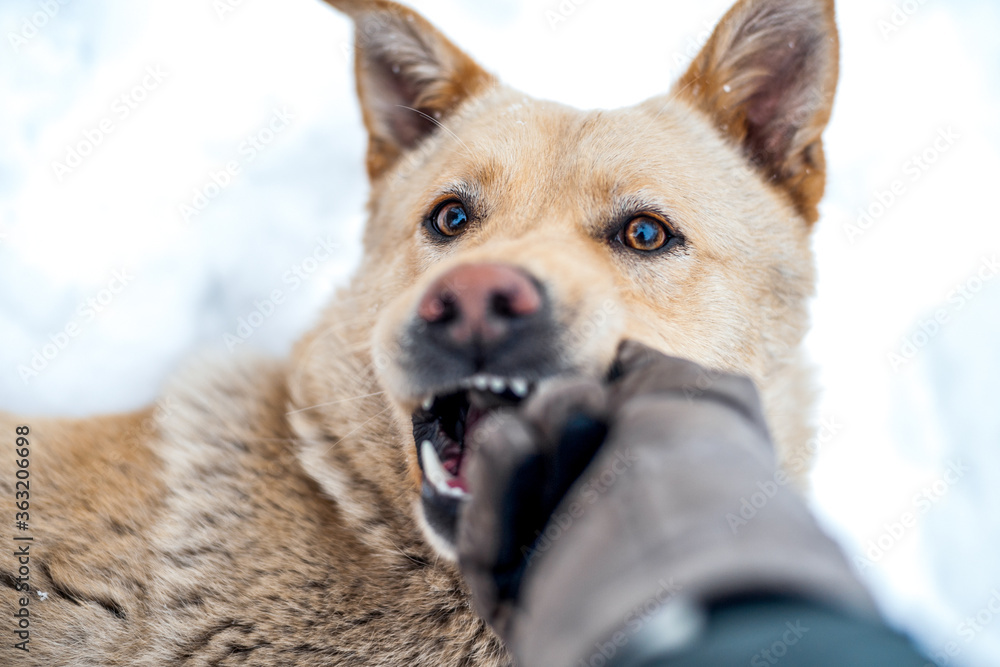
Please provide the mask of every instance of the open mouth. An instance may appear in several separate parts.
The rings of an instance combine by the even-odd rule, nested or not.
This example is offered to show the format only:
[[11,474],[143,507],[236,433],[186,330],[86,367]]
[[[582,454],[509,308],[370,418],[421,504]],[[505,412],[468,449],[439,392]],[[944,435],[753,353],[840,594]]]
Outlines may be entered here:
[[[507,408],[515,407],[531,394],[535,385],[522,377],[507,378],[491,375],[478,374],[467,378],[456,385],[428,396],[412,416],[414,439],[417,447],[419,464],[423,474],[423,500],[431,524],[453,523],[458,503],[469,495],[470,491],[466,473],[470,434],[493,412]],[[450,533],[451,525],[434,525],[443,532]]]

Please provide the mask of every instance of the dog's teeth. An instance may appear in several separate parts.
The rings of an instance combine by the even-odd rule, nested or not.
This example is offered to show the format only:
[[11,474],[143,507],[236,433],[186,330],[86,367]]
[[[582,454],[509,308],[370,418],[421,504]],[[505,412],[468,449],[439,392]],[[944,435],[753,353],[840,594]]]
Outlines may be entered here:
[[489,379],[485,376],[481,375],[478,375],[473,378],[473,386],[477,389],[481,391],[486,391],[489,387],[490,383]]
[[520,378],[513,378],[510,383],[510,388],[515,395],[520,398],[524,398],[528,394],[529,386],[527,380]]
[[507,387],[506,381],[502,378],[498,377],[495,377],[490,380],[489,386],[491,391],[496,394],[501,394],[505,392]]
[[433,396],[429,396],[422,402],[422,407],[425,411],[429,411],[433,407],[434,401]]
[[424,440],[421,446],[421,458],[426,479],[439,494],[461,499],[469,495],[461,489],[450,486],[448,482],[455,478],[444,467],[433,445],[429,440]]
[[428,480],[436,489],[441,490],[448,487],[447,483],[448,479],[452,477],[443,466],[435,448],[429,440],[424,440],[421,446],[421,454],[424,472]]

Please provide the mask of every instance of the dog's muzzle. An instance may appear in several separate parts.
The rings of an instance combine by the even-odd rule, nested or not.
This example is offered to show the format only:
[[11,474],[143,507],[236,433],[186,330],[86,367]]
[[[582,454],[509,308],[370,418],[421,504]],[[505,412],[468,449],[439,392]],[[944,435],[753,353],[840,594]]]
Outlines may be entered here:
[[400,361],[410,381],[419,388],[423,403],[412,415],[414,439],[423,476],[422,501],[426,519],[437,534],[453,543],[458,508],[470,492],[465,473],[468,434],[482,425],[492,412],[516,406],[530,395],[538,381],[563,370],[557,352],[559,334],[546,291],[535,278],[522,269],[508,264],[485,263],[460,265],[438,277],[422,295],[412,324],[404,337]]

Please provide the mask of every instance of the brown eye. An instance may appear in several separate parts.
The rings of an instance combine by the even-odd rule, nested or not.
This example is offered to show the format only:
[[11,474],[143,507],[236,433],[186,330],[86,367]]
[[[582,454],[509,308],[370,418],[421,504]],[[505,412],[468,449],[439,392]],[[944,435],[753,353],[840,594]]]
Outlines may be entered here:
[[673,236],[664,223],[651,217],[639,216],[628,222],[620,233],[620,241],[632,249],[644,252],[649,252],[657,250],[665,246]]
[[455,201],[445,203],[438,207],[432,215],[430,221],[432,229],[439,234],[448,237],[456,236],[463,231],[468,222],[468,215],[463,205],[459,202]]

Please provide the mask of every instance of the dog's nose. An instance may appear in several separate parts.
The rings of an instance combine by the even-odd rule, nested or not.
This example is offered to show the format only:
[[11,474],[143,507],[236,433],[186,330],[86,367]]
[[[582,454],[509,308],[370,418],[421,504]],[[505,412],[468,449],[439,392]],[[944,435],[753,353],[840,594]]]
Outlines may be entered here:
[[461,265],[440,276],[427,290],[420,301],[417,313],[420,319],[455,346],[498,344],[510,336],[517,323],[529,319],[542,309],[543,299],[538,287],[528,274],[511,265],[479,263]]

